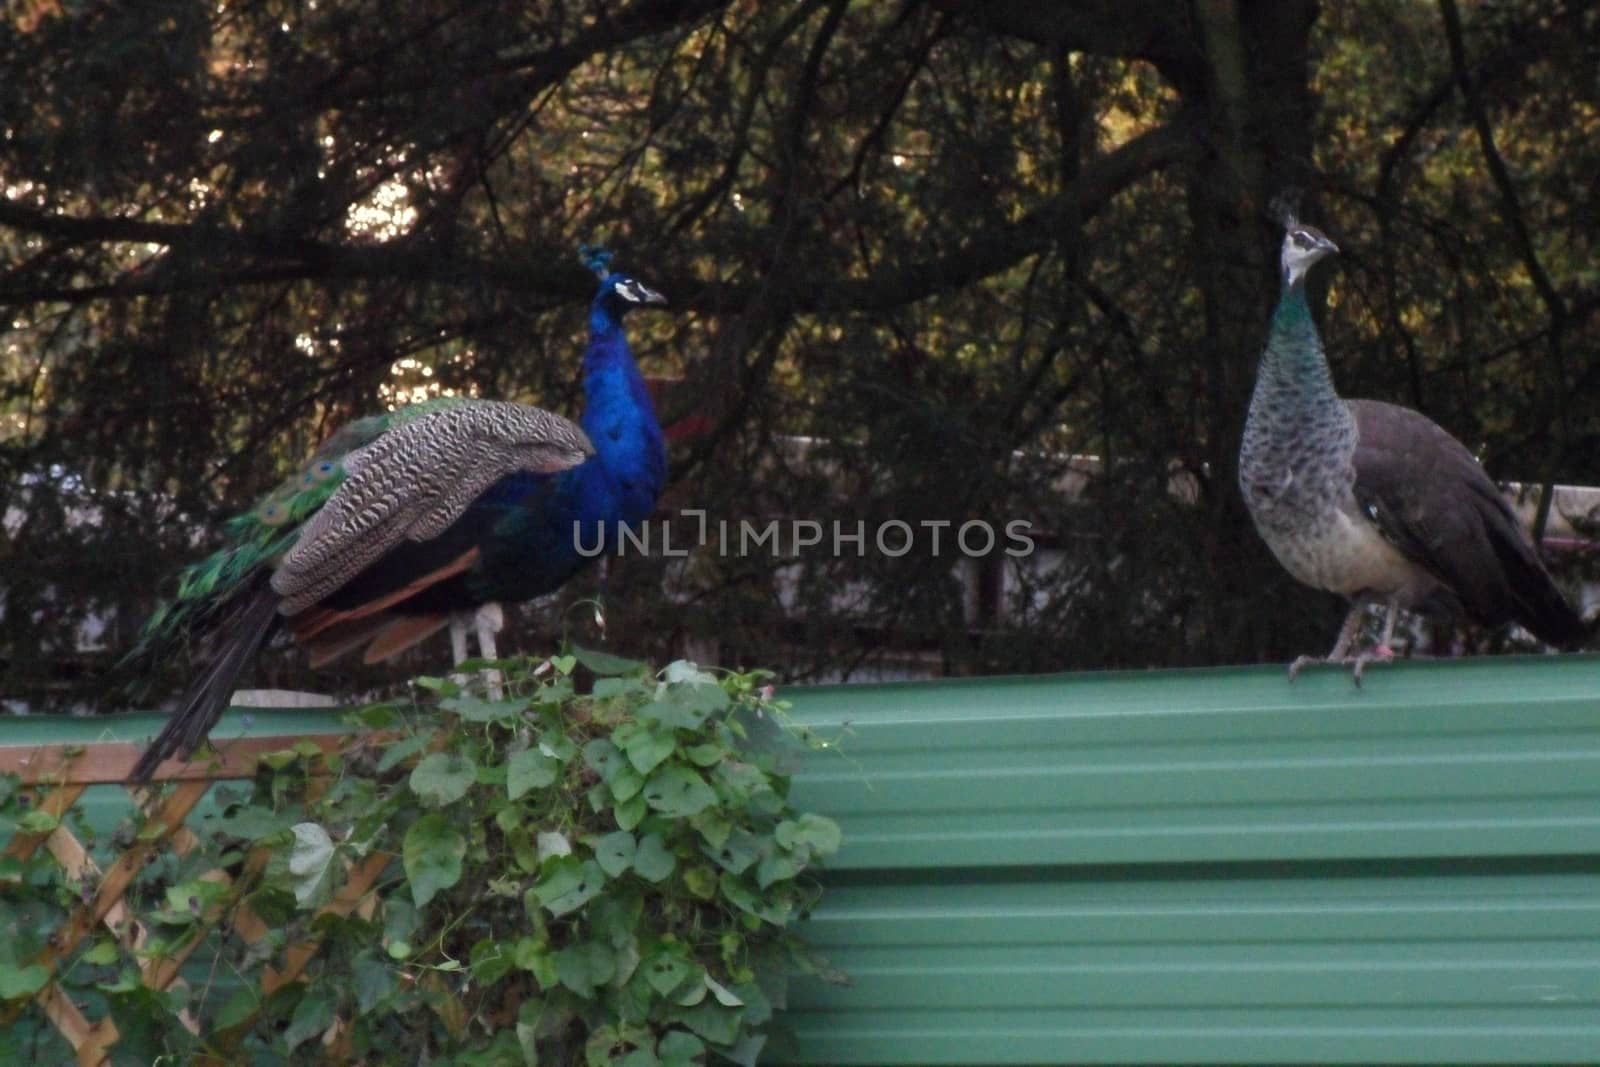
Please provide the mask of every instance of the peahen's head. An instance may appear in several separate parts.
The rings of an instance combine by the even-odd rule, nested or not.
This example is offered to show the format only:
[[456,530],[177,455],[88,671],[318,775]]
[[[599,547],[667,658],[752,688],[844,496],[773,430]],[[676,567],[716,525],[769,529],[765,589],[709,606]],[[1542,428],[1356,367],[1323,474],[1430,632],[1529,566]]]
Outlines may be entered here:
[[1339,252],[1337,245],[1316,227],[1291,221],[1287,227],[1281,253],[1281,266],[1285,284],[1292,286],[1302,282],[1312,266],[1326,256]]
[[609,270],[613,254],[602,248],[585,245],[579,248],[585,264],[600,277],[600,283],[591,305],[591,320],[598,326],[601,322],[618,323],[630,309],[643,305],[666,305],[665,296],[629,275]]

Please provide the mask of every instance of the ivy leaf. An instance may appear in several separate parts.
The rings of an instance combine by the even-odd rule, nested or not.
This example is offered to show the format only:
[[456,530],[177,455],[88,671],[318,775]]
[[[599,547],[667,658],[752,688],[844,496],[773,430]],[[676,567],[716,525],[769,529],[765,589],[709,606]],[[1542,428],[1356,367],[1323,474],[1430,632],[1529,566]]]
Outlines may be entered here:
[[383,943],[408,941],[415,935],[419,924],[419,915],[413,904],[398,896],[386,897],[383,904],[384,920]]
[[719,880],[719,886],[722,897],[741,911],[753,915],[759,914],[760,906],[754,891],[738,878],[728,873],[724,873]]
[[767,1035],[748,1032],[729,1048],[721,1048],[717,1050],[720,1057],[728,1060],[741,1067],[756,1067],[760,1053],[766,1043]]
[[613,798],[619,802],[625,802],[637,796],[644,787],[645,779],[629,766],[622,766],[608,782]]
[[459,685],[453,681],[435,676],[428,676],[424,675],[413,679],[415,685],[428,690],[453,695],[460,691]]
[[677,1014],[677,1019],[693,1031],[713,1044],[725,1046],[732,1045],[738,1037],[741,1012],[738,1008],[727,1008],[709,1001],[703,1001],[696,1006]]
[[287,829],[292,825],[293,814],[285,812],[276,812],[260,804],[251,804],[240,808],[207,824],[208,831],[244,839],[253,842]]
[[507,764],[507,786],[509,799],[515,800],[531,790],[547,788],[556,781],[559,766],[556,760],[539,748],[530,748],[512,754]]
[[50,970],[39,964],[30,964],[20,967],[12,963],[0,963],[0,1000],[10,1000],[31,996],[44,988],[50,977]]
[[561,984],[584,998],[593,998],[595,987],[609,982],[615,974],[615,961],[613,952],[605,945],[592,941],[570,946],[554,954],[556,975]]
[[440,701],[440,707],[455,714],[464,721],[480,723],[509,721],[519,719],[526,707],[526,702],[517,698],[494,701],[487,701],[470,694],[465,694]]
[[636,683],[628,679],[612,677],[598,678],[593,684],[591,695],[595,700],[604,700],[625,694],[637,689]]
[[522,937],[513,951],[513,959],[518,968],[530,972],[534,977],[543,991],[553,989],[559,982],[554,957],[543,944],[530,937]]
[[716,874],[711,868],[704,865],[698,865],[684,872],[684,882],[686,887],[694,897],[704,900],[709,900],[715,895],[718,883]]
[[549,661],[558,673],[565,675],[570,675],[577,662],[577,658],[572,655],[552,656]]
[[332,895],[333,863],[336,852],[335,845],[326,830],[317,823],[303,822],[293,826],[294,841],[288,861],[292,889],[297,903],[303,908],[319,907]]
[[514,952],[496,940],[485,938],[475,943],[472,949],[469,969],[474,980],[481,985],[491,985],[497,982],[511,970],[515,962]]
[[751,764],[736,760],[729,759],[722,762],[713,773],[715,777],[733,797],[743,800],[772,792],[770,781],[765,772]]
[[572,911],[588,902],[603,889],[606,879],[605,873],[594,860],[580,861],[574,856],[559,856],[546,861],[543,866],[544,874],[531,890],[541,905],[558,917]]
[[[125,966],[119,973],[117,978],[111,982],[105,983],[97,983],[96,988],[107,993],[116,994],[125,994],[146,989],[141,980],[140,973],[135,967]],[[0,991],[0,999],[3,999],[3,991]],[[24,972],[30,968],[23,968]]]
[[547,731],[540,734],[538,746],[539,751],[561,763],[569,762],[578,751],[576,744],[564,734],[556,731]]
[[647,983],[662,997],[669,997],[685,980],[691,972],[691,966],[682,956],[666,951],[662,951],[657,953],[644,963],[641,969]]
[[684,683],[718,685],[716,675],[699,668],[695,663],[685,660],[677,660],[668,664],[663,673],[664,680],[669,684],[680,684]]
[[704,980],[707,988],[719,1003],[728,1007],[744,1007],[744,1001],[731,991],[712,978],[707,974]]
[[630,832],[619,831],[604,836],[595,845],[595,858],[603,870],[612,877],[619,876],[629,868],[633,861],[637,845],[635,838]]
[[619,829],[632,831],[641,822],[648,810],[648,806],[642,796],[636,795],[626,801],[617,803],[612,810]]
[[639,1048],[634,1050],[615,1062],[616,1067],[661,1067],[661,1060],[651,1051],[647,1048]]
[[441,813],[434,812],[422,816],[408,829],[403,842],[403,861],[415,905],[421,908],[440,891],[454,886],[461,877],[463,859],[466,853],[466,839]]
[[393,970],[371,949],[358,953],[352,960],[352,970],[357,1006],[362,1014],[369,1014],[395,991],[397,984]]
[[409,780],[412,791],[432,806],[443,807],[461,799],[475,782],[476,766],[469,757],[458,753],[432,753],[421,760],[413,770]]
[[107,940],[96,941],[92,947],[83,953],[81,961],[94,965],[107,965],[117,962],[120,958],[120,953],[115,942]]
[[59,818],[55,814],[41,809],[36,808],[29,811],[17,820],[17,827],[20,832],[33,834],[48,833],[59,827]]
[[576,660],[598,676],[615,676],[641,672],[646,669],[646,665],[641,662],[598,651],[574,647],[572,652]]
[[705,843],[715,850],[721,848],[732,832],[732,822],[724,813],[716,809],[709,809],[699,813],[690,820],[690,825],[699,832]]
[[542,831],[537,834],[537,846],[538,858],[541,863],[552,856],[568,856],[572,854],[571,844],[565,835],[558,831]]
[[691,747],[686,750],[685,755],[695,764],[702,767],[711,766],[719,762],[727,755],[727,751],[722,745],[708,742]]
[[658,1045],[658,1054],[664,1067],[693,1067],[699,1057],[704,1055],[706,1048],[702,1040],[690,1033],[678,1029],[663,1036]]
[[433,740],[433,734],[429,732],[410,736],[387,746],[379,760],[376,768],[379,773],[384,773],[421,751]]
[[643,795],[651,808],[669,816],[682,817],[693,816],[716,801],[716,795],[708,784],[695,772],[677,765],[670,765],[661,768],[651,775],[644,788]]
[[706,854],[726,870],[739,875],[761,858],[763,851],[763,840],[745,830],[741,829],[729,833],[720,847],[702,849]]
[[321,989],[315,989],[308,992],[300,999],[282,1036],[291,1051],[304,1042],[323,1033],[332,1022],[334,1013],[334,999],[328,992]]
[[607,783],[619,772],[627,766],[623,753],[607,738],[595,738],[584,745],[583,752],[586,764]]
[[780,851],[773,851],[762,857],[757,869],[756,877],[759,888],[766,889],[775,882],[794,878],[806,866],[792,854]]
[[633,868],[642,877],[651,882],[659,882],[671,874],[676,865],[677,859],[665,846],[659,834],[651,833],[641,839],[633,859]]
[[635,770],[646,776],[673,752],[676,747],[675,739],[670,735],[648,730],[639,730],[624,744],[624,751]]
[[701,721],[713,714],[727,708],[731,702],[728,694],[716,683],[694,683],[669,686],[666,696],[669,701],[678,705]]
[[235,991],[222,1006],[213,1022],[213,1030],[218,1031],[225,1031],[246,1022],[254,1015],[260,1002],[259,998],[252,988],[247,987]]
[[833,854],[841,844],[842,834],[837,822],[820,815],[807,813],[794,820],[784,820],[775,828],[774,837],[780,846],[791,851],[801,847],[819,855]]

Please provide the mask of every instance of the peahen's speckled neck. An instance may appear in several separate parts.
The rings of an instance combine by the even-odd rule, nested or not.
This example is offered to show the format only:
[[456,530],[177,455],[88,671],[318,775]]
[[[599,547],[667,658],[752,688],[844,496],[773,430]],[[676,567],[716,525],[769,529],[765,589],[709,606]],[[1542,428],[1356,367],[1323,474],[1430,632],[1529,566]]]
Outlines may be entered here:
[[1284,285],[1271,322],[1267,344],[1260,363],[1249,417],[1254,421],[1263,408],[1271,408],[1281,418],[1273,421],[1291,426],[1303,420],[1306,426],[1323,420],[1335,409],[1342,413],[1345,407],[1336,392],[1321,340],[1310,312],[1303,281]]

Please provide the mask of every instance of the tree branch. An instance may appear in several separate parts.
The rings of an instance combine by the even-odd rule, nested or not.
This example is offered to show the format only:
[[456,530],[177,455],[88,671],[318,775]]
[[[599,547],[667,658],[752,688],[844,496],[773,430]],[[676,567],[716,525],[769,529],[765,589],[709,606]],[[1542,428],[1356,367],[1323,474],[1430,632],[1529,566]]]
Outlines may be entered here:
[[[1495,142],[1492,126],[1477,82],[1470,74],[1466,57],[1460,12],[1455,0],[1439,0],[1453,69],[1480,144],[1486,166],[1500,198],[1499,214],[1512,235],[1526,270],[1547,311],[1550,322],[1547,344],[1554,383],[1548,403],[1558,432],[1552,455],[1559,453],[1560,443],[1567,438],[1566,372],[1562,341],[1569,310],[1539,258],[1512,176]],[[1554,462],[1548,464],[1533,532],[1536,545],[1542,537],[1554,496]]]
[[1047,251],[1055,241],[1057,232],[1072,219],[1084,223],[1133,183],[1170,165],[1196,155],[1201,147],[1197,134],[1200,126],[1194,115],[1186,113],[1131,140],[1110,153],[1085,165],[1080,175],[1055,198],[1016,221],[970,241],[958,253],[936,260],[893,268],[887,263],[878,278],[830,280],[824,287],[793,298],[790,308],[795,311],[866,311],[893,308],[965,286],[1002,271],[1029,256]]
[[1073,3],[1040,3],[1035,0],[933,0],[934,7],[992,31],[1044,46],[1117,58],[1143,59],[1155,65],[1176,87],[1186,90],[1201,84],[1206,64],[1187,14],[1190,5],[1160,0],[1079,0]]

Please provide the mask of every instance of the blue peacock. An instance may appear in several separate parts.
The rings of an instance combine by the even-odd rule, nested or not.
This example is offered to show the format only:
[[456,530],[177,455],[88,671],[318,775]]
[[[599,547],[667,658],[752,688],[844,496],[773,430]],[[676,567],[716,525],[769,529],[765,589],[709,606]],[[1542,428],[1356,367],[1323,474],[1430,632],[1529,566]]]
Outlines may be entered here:
[[129,777],[146,783],[166,758],[187,757],[201,744],[228,704],[236,679],[268,638],[282,627],[318,666],[361,648],[366,663],[383,661],[450,625],[457,662],[465,656],[465,616],[476,613],[481,647],[490,644],[500,602],[529,600],[557,589],[596,558],[595,544],[614,552],[622,528],[648,519],[667,476],[663,434],[623,329],[624,315],[634,307],[666,304],[665,297],[628,275],[612,271],[609,251],[584,245],[583,262],[601,278],[589,312],[589,338],[581,369],[586,402],[579,424],[534,407],[497,401],[442,397],[355,421],[328,438],[303,469],[226,527],[227,545],[181,573],[176,597],[150,616],[129,659],[152,655],[188,640],[206,649],[206,665]]

